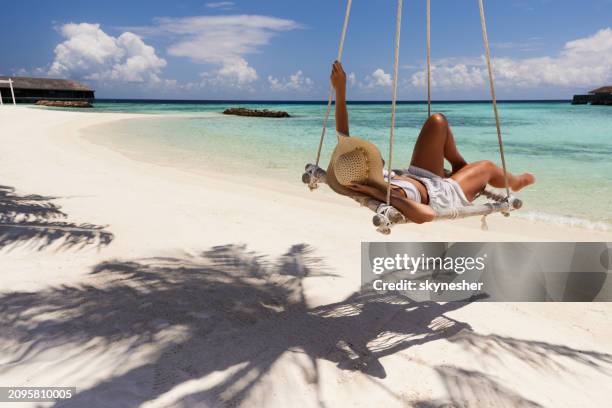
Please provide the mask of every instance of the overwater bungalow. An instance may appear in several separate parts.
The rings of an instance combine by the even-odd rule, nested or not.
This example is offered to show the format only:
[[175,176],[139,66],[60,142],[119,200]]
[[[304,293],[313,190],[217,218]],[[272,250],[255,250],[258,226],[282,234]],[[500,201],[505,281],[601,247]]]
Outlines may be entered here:
[[586,104],[590,103],[592,105],[608,105],[612,106],[612,86],[605,86],[592,90],[586,95],[574,95],[572,102],[572,104]]
[[57,79],[26,77],[14,77],[0,76],[0,90],[1,98],[3,103],[35,103],[42,100],[51,101],[92,102],[95,97],[94,90],[83,84],[77,81],[64,79]]

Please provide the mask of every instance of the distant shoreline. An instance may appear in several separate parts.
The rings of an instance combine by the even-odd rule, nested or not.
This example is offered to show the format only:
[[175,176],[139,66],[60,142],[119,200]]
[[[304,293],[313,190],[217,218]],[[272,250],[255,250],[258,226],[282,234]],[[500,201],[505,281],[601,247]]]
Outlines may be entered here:
[[[190,100],[168,99],[132,99],[110,98],[96,98],[93,103],[129,103],[152,104],[268,104],[272,105],[276,104],[281,105],[293,104],[298,105],[324,105],[328,102],[324,100],[225,100]],[[571,99],[563,100],[498,100],[498,103],[570,103]],[[491,100],[435,100],[431,104],[461,104],[472,103],[476,104],[485,103],[491,103]],[[348,102],[348,104],[359,105],[364,105],[383,104],[392,103],[388,100],[354,100]],[[424,104],[428,101],[421,101],[403,100],[396,103],[401,104]]]

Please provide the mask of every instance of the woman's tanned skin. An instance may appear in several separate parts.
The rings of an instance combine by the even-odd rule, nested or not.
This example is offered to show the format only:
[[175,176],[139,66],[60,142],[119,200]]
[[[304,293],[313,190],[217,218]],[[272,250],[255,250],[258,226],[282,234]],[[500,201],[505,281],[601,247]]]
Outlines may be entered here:
[[[503,170],[491,161],[486,160],[469,163],[463,158],[456,146],[453,133],[445,116],[439,113],[434,113],[428,118],[422,128],[414,148],[410,164],[422,168],[442,177],[446,177],[444,166],[445,159],[450,163],[452,170],[451,178],[459,184],[468,200],[473,201],[484,189],[489,184],[494,187],[505,187],[505,183]],[[435,211],[428,205],[429,199],[425,186],[419,181],[407,176],[397,176],[396,178],[410,181],[421,193],[422,203],[408,199],[401,188],[392,185],[391,205],[398,209],[402,214],[413,222],[420,223],[431,221],[435,218]],[[346,102],[346,75],[340,62],[336,61],[332,65],[331,81],[336,93],[335,115],[337,132],[349,136],[349,123]],[[524,173],[519,176],[508,173],[508,183],[512,191],[518,191],[535,182],[535,177],[529,173]],[[371,197],[381,201],[386,201],[386,191],[375,187],[361,184],[354,184],[348,187],[357,192]]]

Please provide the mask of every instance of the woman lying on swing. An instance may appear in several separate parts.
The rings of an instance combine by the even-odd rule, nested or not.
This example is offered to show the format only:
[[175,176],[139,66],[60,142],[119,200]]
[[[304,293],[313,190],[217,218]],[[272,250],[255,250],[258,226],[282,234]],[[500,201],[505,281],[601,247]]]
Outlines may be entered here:
[[[391,205],[413,222],[420,223],[432,221],[436,215],[435,209],[468,206],[484,189],[488,184],[494,187],[505,187],[504,171],[489,160],[467,163],[457,149],[450,126],[444,115],[437,113],[431,115],[424,124],[415,145],[409,168],[401,170],[394,170],[391,175]],[[336,93],[335,115],[337,131],[340,135],[338,143],[332,155],[327,173],[327,183],[337,193],[352,196],[361,195],[370,197],[382,202],[386,202],[387,188],[387,173],[384,169],[384,161],[377,147],[364,140],[349,136],[349,127],[346,103],[346,75],[340,63],[335,61],[332,68],[331,81]],[[509,187],[516,192],[535,182],[535,177],[529,173],[518,175],[507,174]],[[452,165],[451,175],[445,174],[444,163],[445,159]]]

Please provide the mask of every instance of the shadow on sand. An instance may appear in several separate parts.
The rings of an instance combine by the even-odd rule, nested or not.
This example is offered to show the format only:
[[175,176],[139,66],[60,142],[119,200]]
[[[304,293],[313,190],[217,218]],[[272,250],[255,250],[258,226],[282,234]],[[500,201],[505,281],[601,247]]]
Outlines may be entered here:
[[13,187],[0,186],[0,249],[12,249],[20,246],[35,250],[43,250],[54,244],[58,245],[57,249],[62,250],[74,248],[79,249],[89,245],[106,246],[113,240],[113,234],[104,230],[104,227],[90,224],[76,224],[64,221],[68,217],[53,201],[54,197],[46,197],[38,195],[17,195]]
[[[413,346],[444,339],[474,351],[474,357],[502,350],[539,367],[545,367],[561,356],[603,370],[612,362],[612,355],[570,349],[564,346],[475,333],[468,324],[450,318],[445,314],[468,304],[460,302],[441,304],[430,302],[416,303],[403,296],[359,291],[340,302],[309,308],[304,296],[304,279],[331,275],[307,245],[297,244],[276,260],[248,251],[242,246],[231,245],[215,247],[198,256],[103,262],[92,271],[96,285],[66,286],[33,293],[21,292],[0,296],[0,343],[11,345],[6,351],[14,357],[0,372],[7,376],[11,367],[56,347],[81,346],[97,341],[98,354],[102,355],[118,343],[128,344],[128,354],[148,345],[157,347],[156,353],[145,361],[111,376],[89,389],[80,389],[75,399],[57,406],[135,406],[173,393],[170,406],[236,406],[245,400],[281,357],[300,373],[303,381],[311,387],[319,405],[324,406],[320,385],[320,361],[334,362],[338,370],[359,371],[376,386],[384,388],[380,380],[388,375],[380,359]],[[479,402],[489,406],[539,406],[516,392],[508,389],[483,373],[444,366],[434,368],[447,386],[449,401],[420,401],[416,406],[467,406]],[[208,377],[206,387],[187,388],[189,381]],[[161,339],[174,328],[180,328],[170,341]],[[114,395],[118,398],[106,405],[99,403]]]

